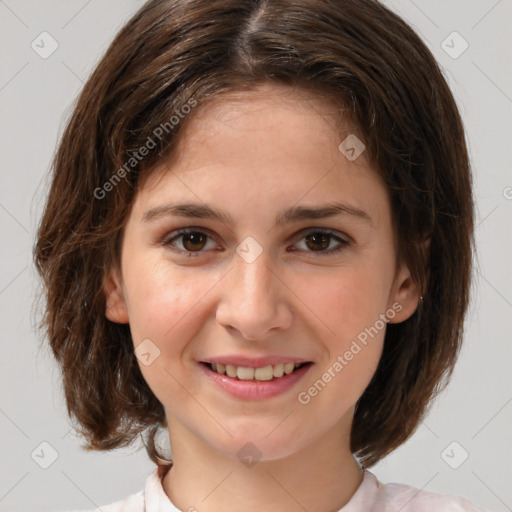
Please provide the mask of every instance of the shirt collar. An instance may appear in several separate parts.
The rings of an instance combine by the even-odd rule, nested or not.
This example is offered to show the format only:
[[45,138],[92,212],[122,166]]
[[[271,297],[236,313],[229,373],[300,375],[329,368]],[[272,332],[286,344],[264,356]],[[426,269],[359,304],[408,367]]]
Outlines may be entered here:
[[[337,512],[367,512],[376,501],[379,488],[382,485],[374,474],[367,470],[364,470],[362,482],[347,504]],[[160,477],[158,466],[147,478],[145,486],[145,512],[181,512],[170,500],[164,491],[162,484],[163,475]]]
[[145,486],[145,512],[181,512],[170,500],[164,491],[162,484],[163,474],[161,477],[157,466],[147,478]]

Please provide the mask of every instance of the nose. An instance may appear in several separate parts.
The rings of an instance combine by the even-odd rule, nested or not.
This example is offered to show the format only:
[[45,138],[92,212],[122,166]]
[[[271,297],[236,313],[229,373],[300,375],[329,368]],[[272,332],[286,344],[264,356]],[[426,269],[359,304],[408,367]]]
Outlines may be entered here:
[[217,322],[230,331],[234,335],[253,341],[264,340],[282,330],[289,328],[293,319],[293,307],[291,301],[292,293],[267,257],[265,250],[256,260],[249,263],[235,254],[233,267],[224,280],[216,315]]

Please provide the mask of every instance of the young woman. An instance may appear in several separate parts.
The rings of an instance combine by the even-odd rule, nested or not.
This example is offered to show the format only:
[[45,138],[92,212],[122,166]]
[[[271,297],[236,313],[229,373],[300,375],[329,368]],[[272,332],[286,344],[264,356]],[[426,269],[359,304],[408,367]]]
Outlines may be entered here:
[[[422,491],[404,484],[381,484],[369,468],[407,440],[420,423],[434,397],[447,383],[459,353],[468,298],[473,242],[473,205],[470,168],[461,119],[452,95],[433,56],[410,27],[377,1],[149,0],[120,31],[84,87],[64,133],[54,161],[51,188],[36,242],[35,260],[45,285],[47,304],[43,325],[62,372],[67,406],[90,450],[109,450],[130,444],[141,434],[150,458],[158,465],[141,492],[100,509],[104,511],[307,511],[323,512],[479,510],[465,499]],[[167,430],[173,459],[167,461],[154,440],[159,429]]]

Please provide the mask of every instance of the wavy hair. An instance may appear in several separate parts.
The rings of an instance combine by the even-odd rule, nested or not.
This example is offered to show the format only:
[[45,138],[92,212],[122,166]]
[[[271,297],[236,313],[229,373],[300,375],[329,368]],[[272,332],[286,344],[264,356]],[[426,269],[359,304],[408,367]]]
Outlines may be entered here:
[[[351,434],[351,450],[365,467],[370,467],[413,435],[435,396],[448,384],[463,340],[463,323],[468,304],[473,250],[474,211],[471,173],[463,124],[454,98],[435,58],[408,24],[377,0],[149,0],[120,30],[90,76],[74,104],[52,162],[51,181],[34,248],[34,260],[43,284],[45,308],[39,327],[60,367],[68,415],[75,420],[88,450],[107,450],[130,445],[140,434],[150,458],[159,465],[165,460],[155,441],[158,428],[167,426],[164,408],[147,385],[138,366],[128,325],[115,324],[106,318],[102,282],[107,271],[119,262],[120,235],[137,190],[159,162],[171,155],[184,122],[174,123],[195,100],[200,107],[224,92],[248,89],[267,81],[313,92],[338,106],[340,116],[350,116],[364,139],[367,159],[384,180],[390,192],[398,260],[406,263],[424,298],[413,315],[403,323],[387,325],[381,360],[372,380],[357,403]],[[155,147],[139,162],[137,152],[151,138]]]

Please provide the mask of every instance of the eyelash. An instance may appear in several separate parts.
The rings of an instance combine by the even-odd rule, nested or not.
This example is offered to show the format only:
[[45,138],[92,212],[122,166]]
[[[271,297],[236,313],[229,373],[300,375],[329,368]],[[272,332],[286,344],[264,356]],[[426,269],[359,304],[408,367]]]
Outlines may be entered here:
[[[321,257],[337,254],[352,244],[349,241],[335,235],[335,231],[317,228],[312,228],[302,234],[301,240],[309,235],[314,234],[330,235],[331,239],[334,239],[340,243],[340,245],[327,251],[305,251],[310,252]],[[176,249],[172,244],[174,240],[184,235],[193,233],[206,235],[208,238],[213,239],[207,232],[194,228],[183,228],[185,229],[180,229],[173,232],[162,241],[163,245],[169,247],[174,252],[181,253],[187,257],[197,257],[204,252],[203,250],[197,251],[188,251],[180,249]]]

